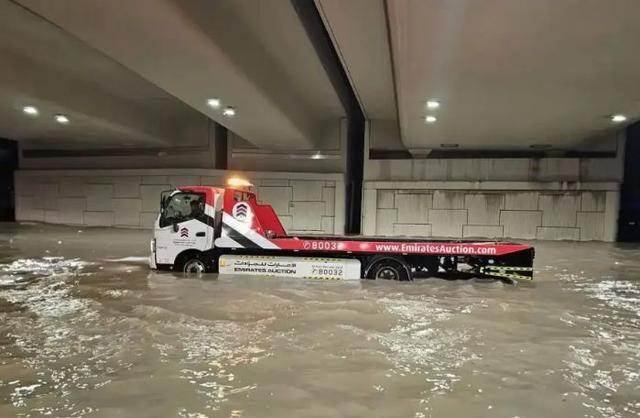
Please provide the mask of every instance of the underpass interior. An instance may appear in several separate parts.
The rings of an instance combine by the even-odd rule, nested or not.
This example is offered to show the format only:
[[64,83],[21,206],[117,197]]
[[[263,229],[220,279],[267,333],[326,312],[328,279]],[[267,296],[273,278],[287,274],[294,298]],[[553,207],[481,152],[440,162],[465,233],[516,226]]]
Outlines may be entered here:
[[[637,53],[639,2],[632,0],[505,1],[293,0],[190,0],[84,1],[3,0],[0,11],[0,416],[300,417],[630,417],[640,415],[640,245],[640,58]],[[251,267],[305,266],[309,259],[326,264],[318,278],[296,278],[281,274],[225,274],[216,247],[240,250],[234,262]],[[532,267],[515,265],[533,276],[522,277],[486,255],[504,248],[536,249]],[[413,254],[411,245],[390,255],[374,243],[447,243],[463,252]],[[357,262],[358,280],[334,280],[341,258]],[[226,202],[206,194],[232,184],[242,196]],[[277,225],[260,206],[269,204],[287,236],[305,237],[278,242]],[[192,216],[180,219],[167,215],[181,204]],[[446,275],[459,265],[472,267],[463,275]],[[393,260],[377,270],[376,256]],[[289,258],[275,261],[273,247]],[[179,249],[166,249],[163,236]],[[256,193],[252,204],[244,192]]]

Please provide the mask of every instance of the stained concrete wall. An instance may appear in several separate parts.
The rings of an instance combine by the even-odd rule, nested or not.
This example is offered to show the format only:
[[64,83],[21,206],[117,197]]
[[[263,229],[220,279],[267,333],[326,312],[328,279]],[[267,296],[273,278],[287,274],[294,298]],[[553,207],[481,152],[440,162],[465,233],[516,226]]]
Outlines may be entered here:
[[[378,160],[365,159],[362,230],[364,235],[441,237],[466,238],[507,238],[553,240],[583,240],[614,241],[616,236],[620,184],[623,178],[624,135],[619,134],[606,139],[613,142],[616,157],[604,158],[465,158]],[[367,139],[367,147],[372,140]]]
[[614,182],[584,183],[550,182],[367,182],[364,189],[363,231],[365,235],[483,238],[509,238],[554,240],[613,241],[615,237],[619,197],[619,184]]
[[366,160],[364,178],[370,181],[376,180],[385,181],[395,180],[410,181],[440,180],[457,181],[512,181],[545,182],[554,181],[577,182],[609,181],[618,182],[622,180],[623,172],[622,151],[617,158],[547,158],[535,159],[531,158],[435,159],[383,160]]
[[[139,228],[151,228],[158,211],[161,191],[184,185],[201,185],[222,186],[232,172],[220,170],[192,169],[137,169],[133,170],[24,170],[16,172],[16,220],[21,221],[32,221],[83,226],[109,226]],[[243,172],[242,176],[249,179],[256,187],[260,201],[272,205],[288,231],[309,234],[341,234],[344,229],[344,180],[342,174],[259,172]]]

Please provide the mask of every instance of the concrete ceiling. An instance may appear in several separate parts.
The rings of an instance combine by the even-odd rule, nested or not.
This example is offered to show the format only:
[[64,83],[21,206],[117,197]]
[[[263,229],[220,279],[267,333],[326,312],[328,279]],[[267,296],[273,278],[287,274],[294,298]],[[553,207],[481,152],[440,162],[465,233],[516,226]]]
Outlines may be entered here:
[[[170,144],[190,124],[206,124],[206,118],[166,93],[21,7],[11,2],[0,2],[0,22],[2,35],[0,41],[0,136],[19,140],[44,147],[93,146],[138,144],[159,146]],[[22,108],[27,105],[36,106],[41,113],[37,118],[24,115]],[[54,114],[65,114],[73,121],[68,125],[60,125],[53,120]]]
[[[554,148],[567,149],[601,148],[597,141],[620,128],[607,118],[613,113],[625,113],[632,119],[640,117],[640,57],[638,53],[640,1],[558,0],[455,0],[354,0],[347,2],[336,0],[316,0],[366,113],[372,120],[397,118],[404,147],[417,150],[437,148],[444,144],[459,144],[460,148],[512,150],[527,149],[534,144],[551,144]],[[436,111],[428,113],[424,102],[430,98],[440,99],[442,106]],[[433,113],[438,119],[434,125],[425,124],[424,116]],[[384,149],[384,137],[376,144]],[[388,26],[383,22],[386,13]]]
[[362,107],[366,118],[380,120],[395,120],[397,116],[396,102],[394,96],[393,74],[391,64],[383,0],[317,0],[316,4],[319,10],[349,77],[356,95]]
[[[61,1],[19,0],[20,4],[151,83],[210,118],[219,122],[261,148],[293,148],[308,149],[320,146],[320,133],[326,123],[343,115],[342,107],[289,1],[250,1],[160,0]],[[224,105],[234,106],[238,113],[233,119],[222,116],[222,111],[209,108],[206,104],[207,98],[220,98]]]
[[[330,139],[344,111],[290,0],[83,0],[15,0],[0,2],[0,137],[14,138],[38,147],[64,146],[74,147],[199,145],[206,140],[210,120],[221,123],[254,146],[265,149],[309,150],[335,148]],[[635,20],[640,13],[640,0],[552,0],[314,0],[366,116],[371,122],[371,139],[373,148],[406,149],[419,153],[448,144],[459,144],[460,149],[497,150],[522,150],[536,144],[549,144],[558,149],[577,150],[609,149],[616,144],[608,138],[623,125],[613,125],[608,118],[613,113],[626,113],[632,121],[640,116],[640,57],[636,52],[640,29]],[[237,109],[237,115],[230,119],[205,104],[212,96]],[[24,105],[36,105],[42,113],[33,119],[20,112]],[[63,126],[51,121],[55,113],[69,114],[73,123]],[[430,97],[442,101],[441,109],[428,113],[424,103]],[[431,113],[439,118],[435,124],[425,124],[424,116]]]
[[388,33],[383,0],[316,0],[315,3],[320,13],[349,79],[353,90],[367,119],[371,121],[371,144],[377,148],[403,148],[400,138],[395,92],[393,70],[388,42]]

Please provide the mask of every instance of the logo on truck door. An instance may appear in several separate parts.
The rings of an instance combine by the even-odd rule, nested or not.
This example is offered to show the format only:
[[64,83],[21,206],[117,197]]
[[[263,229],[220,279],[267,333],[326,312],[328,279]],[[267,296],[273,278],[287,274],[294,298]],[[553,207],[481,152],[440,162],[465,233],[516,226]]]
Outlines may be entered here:
[[180,237],[183,238],[188,238],[189,236],[189,232],[188,228],[184,227],[180,230]]
[[251,211],[250,207],[247,203],[243,202],[238,202],[233,206],[232,211],[232,216],[237,220],[244,223],[249,223],[251,219]]

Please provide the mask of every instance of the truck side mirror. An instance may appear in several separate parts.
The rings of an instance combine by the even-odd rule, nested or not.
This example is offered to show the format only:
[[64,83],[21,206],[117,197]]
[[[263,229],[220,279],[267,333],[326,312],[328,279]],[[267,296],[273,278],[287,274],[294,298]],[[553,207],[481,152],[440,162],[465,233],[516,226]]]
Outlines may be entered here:
[[177,222],[174,222],[173,225],[173,230],[176,234],[178,232],[179,228],[179,226]]

